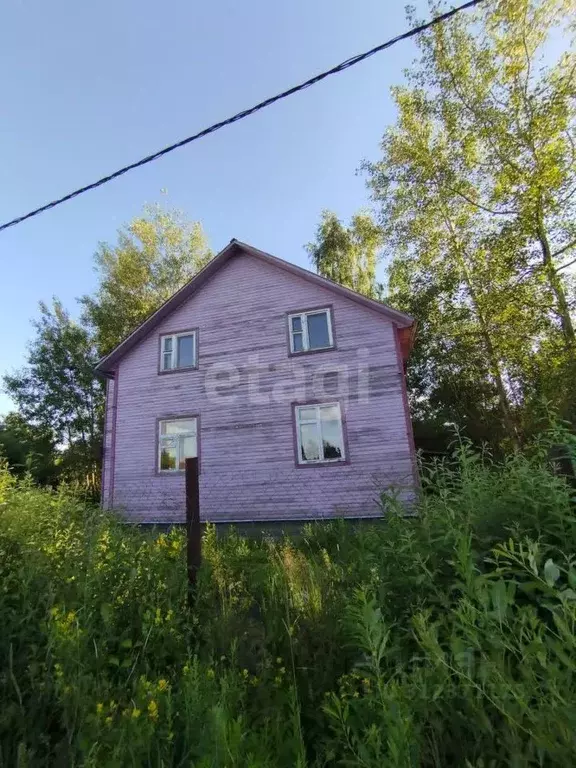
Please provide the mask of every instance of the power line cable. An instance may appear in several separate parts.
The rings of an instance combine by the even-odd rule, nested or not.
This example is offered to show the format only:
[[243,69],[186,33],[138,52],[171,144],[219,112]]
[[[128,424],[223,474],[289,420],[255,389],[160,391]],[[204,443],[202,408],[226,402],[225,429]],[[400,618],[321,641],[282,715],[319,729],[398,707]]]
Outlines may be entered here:
[[445,21],[460,12],[480,4],[484,0],[470,0],[465,3],[432,19],[428,22],[399,35],[365,52],[354,56],[328,70],[240,112],[224,120],[214,124],[189,137],[168,146],[153,154],[147,156],[64,196],[42,206],[12,220],[0,225],[0,231],[8,229],[91,190],[103,185],[123,175],[128,172],[151,162],[179,148],[241,120],[285,98],[312,86],[330,76],[339,73],[392,46],[399,42],[412,37],[436,25]]

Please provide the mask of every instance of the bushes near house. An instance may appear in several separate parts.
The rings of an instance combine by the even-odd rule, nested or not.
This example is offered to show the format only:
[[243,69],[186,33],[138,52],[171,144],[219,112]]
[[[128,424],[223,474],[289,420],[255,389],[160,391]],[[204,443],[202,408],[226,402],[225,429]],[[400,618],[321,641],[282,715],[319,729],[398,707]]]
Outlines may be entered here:
[[406,519],[392,507],[387,520],[353,530],[343,521],[307,526],[299,539],[246,539],[232,533],[221,539],[208,527],[195,610],[187,611],[183,531],[153,534],[130,528],[63,491],[54,494],[14,480],[2,470],[0,480],[0,766],[236,766],[240,767],[293,766],[567,766],[576,758],[576,521],[566,486],[549,472],[544,444],[499,466],[461,446],[453,464],[429,468],[424,476],[425,493],[416,518]]

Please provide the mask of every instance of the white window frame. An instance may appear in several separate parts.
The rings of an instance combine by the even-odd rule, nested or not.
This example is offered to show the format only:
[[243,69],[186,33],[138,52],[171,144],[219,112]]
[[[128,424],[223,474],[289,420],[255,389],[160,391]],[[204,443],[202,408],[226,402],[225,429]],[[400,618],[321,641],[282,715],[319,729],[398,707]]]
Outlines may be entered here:
[[[297,447],[297,463],[304,466],[316,464],[337,463],[341,463],[346,462],[346,447],[341,404],[338,400],[332,402],[312,403],[308,404],[302,403],[294,407],[294,415],[296,431]],[[339,416],[341,447],[342,445],[342,456],[337,458],[327,459],[322,456],[317,459],[304,459],[302,451],[301,432],[300,428],[302,424],[315,424],[322,454],[323,452],[323,439],[322,430],[321,409],[330,407],[337,407]],[[316,414],[314,419],[300,419],[300,411],[303,409],[315,409]]]
[[[175,333],[163,334],[160,337],[160,350],[159,371],[162,373],[176,371],[189,370],[197,368],[197,333],[196,329],[189,330]],[[192,365],[176,367],[177,359],[178,339],[182,337],[188,337],[193,336],[194,360]],[[164,368],[164,354],[171,354],[171,368]],[[172,343],[172,348],[170,353],[164,351],[165,339],[171,339]]]
[[[301,312],[292,313],[288,315],[289,330],[290,348],[291,353],[296,355],[299,354],[333,348],[334,344],[332,325],[332,314],[330,306],[324,308],[314,309]],[[309,341],[307,317],[319,314],[326,314],[328,327],[329,343],[327,346],[310,348]],[[302,333],[302,350],[295,350],[294,345],[294,333]],[[302,331],[294,331],[292,322],[293,318],[300,318]]]
[[[159,419],[157,423],[157,472],[164,474],[184,473],[184,470],[180,469],[180,463],[182,447],[184,438],[195,437],[196,443],[196,457],[198,457],[199,451],[198,420],[198,416],[183,416],[181,417],[175,417]],[[174,469],[162,469],[161,463],[162,461],[162,452],[163,442],[178,437],[178,444],[176,466]],[[183,432],[176,435],[162,435],[162,425],[167,423],[182,422],[184,421],[194,421],[195,425],[194,431]]]

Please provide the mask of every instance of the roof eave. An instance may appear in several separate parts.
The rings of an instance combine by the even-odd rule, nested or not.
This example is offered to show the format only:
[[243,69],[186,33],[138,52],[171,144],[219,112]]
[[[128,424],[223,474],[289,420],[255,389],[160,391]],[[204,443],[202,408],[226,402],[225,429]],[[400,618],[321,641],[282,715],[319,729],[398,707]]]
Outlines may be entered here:
[[193,293],[195,288],[200,287],[221,266],[222,262],[228,260],[236,243],[232,241],[217,254],[205,267],[168,299],[107,355],[100,360],[95,367],[95,372],[104,374],[112,370],[113,366],[137,343],[148,335],[151,330],[175,309]]

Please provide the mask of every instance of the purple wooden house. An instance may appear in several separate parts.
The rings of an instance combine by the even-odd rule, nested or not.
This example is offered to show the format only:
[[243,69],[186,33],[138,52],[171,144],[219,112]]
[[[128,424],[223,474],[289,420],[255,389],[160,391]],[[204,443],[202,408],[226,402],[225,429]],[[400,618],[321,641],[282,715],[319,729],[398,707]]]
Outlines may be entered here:
[[149,523],[184,522],[185,513],[184,465],[186,457],[199,457],[201,519],[217,522],[265,522],[346,516],[358,518],[380,516],[379,493],[391,488],[407,501],[413,496],[417,475],[404,372],[414,330],[413,318],[301,268],[233,239],[207,266],[99,363],[96,370],[107,378],[107,389],[102,489],[104,507],[119,509],[129,521]]

